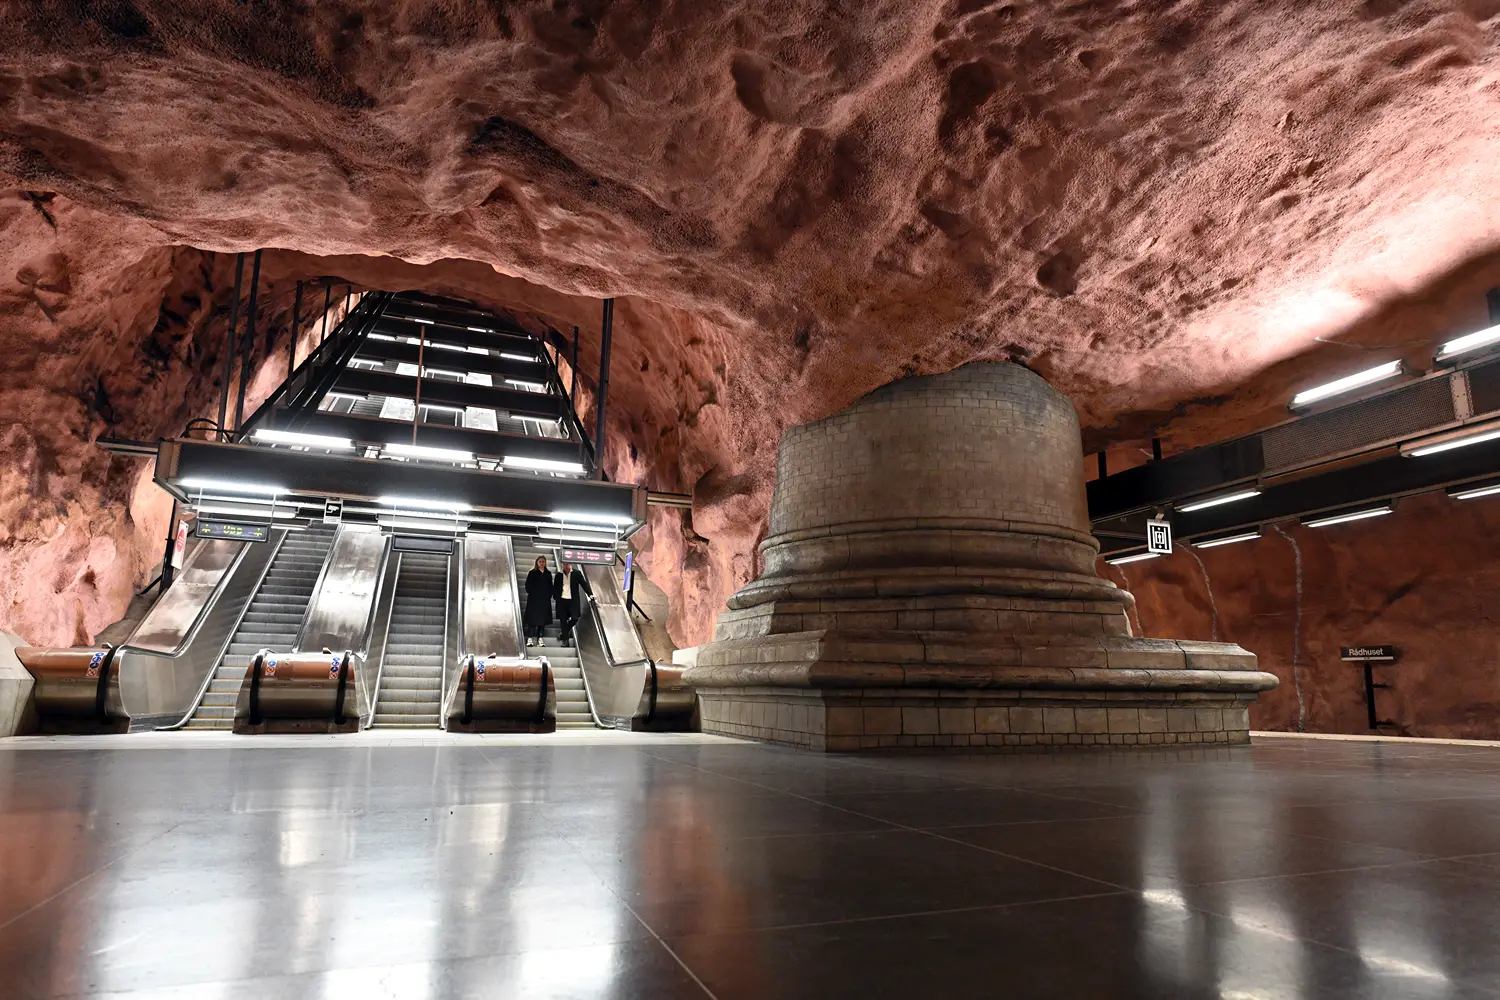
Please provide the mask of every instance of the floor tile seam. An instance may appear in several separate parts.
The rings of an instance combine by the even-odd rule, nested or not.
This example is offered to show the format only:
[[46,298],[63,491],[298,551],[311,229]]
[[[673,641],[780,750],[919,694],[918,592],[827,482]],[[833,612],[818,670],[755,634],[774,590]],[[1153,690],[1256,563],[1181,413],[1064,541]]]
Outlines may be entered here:
[[[988,790],[1009,790],[1057,798],[1064,800],[1086,802],[1093,804],[1115,807],[1115,804],[1095,799],[1061,794],[1054,791],[1019,786],[1010,783],[971,779],[955,779],[945,778],[941,780],[951,781],[956,780],[962,783]],[[896,768],[881,768],[870,762],[862,765],[872,770],[912,777],[929,777],[925,772]],[[883,794],[892,794],[909,791],[902,789]]]
[[920,832],[939,832],[951,830],[970,830],[994,827],[1032,826],[1050,824],[1075,823],[1087,823],[1128,819],[1141,819],[1148,818],[1150,814],[1142,812],[1131,812],[1117,815],[1086,817],[1069,817],[1050,819],[1033,819],[1003,820],[988,822],[950,824],[935,826],[913,827]]
[[[791,796],[825,808],[834,809],[856,817],[887,825],[896,829],[934,838],[949,843],[982,851],[1033,867],[1037,867],[1068,875],[1123,891],[1133,891],[1128,887],[1004,853],[935,834],[927,831],[860,813],[854,810],[819,802],[813,799],[793,793],[785,793]],[[752,782],[744,781],[753,787],[761,787]]]
[[1186,882],[1187,886],[1208,888],[1248,883],[1316,877],[1326,875],[1368,871],[1380,871],[1394,868],[1435,864],[1462,859],[1454,858],[1423,857],[1398,861],[1365,865],[1355,865],[1343,867],[1226,879]]
[[1000,903],[978,904],[967,906],[845,918],[841,919],[738,928],[710,933],[673,935],[678,939],[734,936],[772,933],[857,924],[969,913],[1009,910],[1035,906],[1100,899],[1126,897],[1139,894],[1130,890],[1112,891]]
[[1310,839],[1347,846],[1367,847],[1381,849],[1406,851],[1418,856],[1412,860],[1451,860],[1449,856],[1438,854],[1432,854],[1411,848],[1399,847],[1392,847],[1388,845],[1359,840],[1342,839],[1307,833],[1293,831],[1293,835]]

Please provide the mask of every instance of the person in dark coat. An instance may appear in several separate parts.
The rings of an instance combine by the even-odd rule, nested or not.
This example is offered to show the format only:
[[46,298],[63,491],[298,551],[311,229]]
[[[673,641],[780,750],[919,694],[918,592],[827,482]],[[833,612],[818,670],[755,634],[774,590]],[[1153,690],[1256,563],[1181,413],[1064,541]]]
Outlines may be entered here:
[[524,622],[527,646],[539,645],[545,628],[552,622],[552,606],[553,586],[552,575],[548,569],[546,557],[539,555],[532,570],[528,573],[525,584],[527,602],[525,611]]
[[553,592],[557,607],[557,613],[561,626],[561,640],[564,646],[572,645],[574,626],[581,616],[582,602],[584,595],[592,596],[591,586],[583,572],[576,566],[564,562],[560,573],[555,578]]

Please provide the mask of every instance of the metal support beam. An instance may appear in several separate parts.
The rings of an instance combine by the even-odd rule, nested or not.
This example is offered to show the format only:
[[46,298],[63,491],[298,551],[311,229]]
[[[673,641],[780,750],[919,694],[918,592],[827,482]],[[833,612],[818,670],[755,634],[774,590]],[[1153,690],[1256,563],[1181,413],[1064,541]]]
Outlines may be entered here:
[[596,408],[595,457],[595,478],[602,480],[605,475],[604,467],[605,451],[605,421],[614,308],[614,298],[604,299],[601,335],[601,351]]
[[1493,324],[1500,324],[1500,287],[1487,290],[1486,297],[1490,322]]
[[223,378],[223,389],[221,397],[218,418],[218,440],[227,440],[227,431],[226,426],[228,401],[233,372],[233,364],[236,351],[236,332],[242,283],[244,262],[244,253],[237,253],[234,286],[228,331]]
[[254,253],[249,301],[247,307],[246,330],[243,340],[243,354],[235,408],[234,427],[236,433],[242,424],[246,390],[255,343],[255,327],[262,251],[258,250]]
[[295,291],[292,322],[288,350],[288,366],[287,370],[288,378],[295,369],[296,363],[296,346],[300,328],[300,313],[303,291],[303,282],[299,280],[296,284]]
[[322,324],[319,340],[319,347],[326,338],[328,333],[328,317],[331,310],[332,299],[331,301],[332,281],[325,281],[325,303],[324,301]]

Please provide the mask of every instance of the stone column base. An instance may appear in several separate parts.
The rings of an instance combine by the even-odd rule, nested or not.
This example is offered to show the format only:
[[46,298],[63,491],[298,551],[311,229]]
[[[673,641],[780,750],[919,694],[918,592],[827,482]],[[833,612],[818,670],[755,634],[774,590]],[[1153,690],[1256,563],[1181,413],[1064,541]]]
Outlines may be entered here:
[[1144,698],[1122,694],[1069,695],[1063,692],[1038,693],[1017,691],[825,690],[798,688],[699,688],[703,732],[756,739],[823,752],[847,752],[904,748],[937,748],[973,752],[1020,752],[1052,748],[1248,744],[1249,738],[1248,704],[1254,699],[1186,692]]

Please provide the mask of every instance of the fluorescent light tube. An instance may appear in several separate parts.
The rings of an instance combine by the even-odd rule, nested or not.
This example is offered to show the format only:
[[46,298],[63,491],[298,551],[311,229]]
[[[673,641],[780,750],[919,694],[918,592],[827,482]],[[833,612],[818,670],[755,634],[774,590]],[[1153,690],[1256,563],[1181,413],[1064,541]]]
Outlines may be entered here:
[[1106,558],[1105,562],[1110,565],[1121,565],[1158,558],[1160,554],[1149,552],[1140,552],[1129,555],[1115,558]]
[[295,518],[299,516],[297,506],[275,507],[249,505],[239,506],[227,506],[212,504],[200,504],[195,507],[200,515],[207,514],[249,517],[258,517]]
[[546,389],[545,385],[525,380],[510,378],[506,378],[504,381],[509,384],[518,386],[529,391],[542,392]]
[[1192,502],[1177,509],[1181,512],[1187,513],[1249,498],[1260,495],[1260,489],[1250,488],[1235,492]]
[[1452,356],[1495,344],[1500,341],[1500,325],[1496,325],[1458,338],[1452,341],[1443,344],[1435,360],[1442,361]]
[[473,332],[487,333],[493,333],[494,331],[490,329],[473,326],[467,326],[466,329]]
[[421,318],[411,318],[411,322],[430,326],[435,324],[433,320]]
[[287,492],[285,488],[266,484],[236,482],[208,479],[188,478],[180,481],[179,485],[186,489],[202,491],[208,490],[273,496]]
[[469,504],[459,501],[441,501],[410,497],[389,495],[378,497],[376,502],[382,505],[406,509],[467,511],[472,508]]
[[1393,509],[1389,504],[1378,507],[1352,512],[1305,520],[1301,522],[1307,527],[1324,527],[1359,520],[1381,516],[1392,513]]
[[632,516],[604,513],[576,512],[568,511],[555,511],[548,514],[551,518],[567,522],[579,522],[618,525],[627,525],[635,522]]
[[428,447],[424,446],[391,443],[384,446],[384,451],[389,454],[404,457],[463,463],[473,462],[473,454],[469,452],[450,449]]
[[1402,372],[1400,360],[1386,363],[1375,367],[1298,393],[1294,396],[1291,405],[1295,407],[1306,405],[1396,376]]
[[327,400],[343,399],[355,402],[365,401],[368,397],[366,394],[357,394],[340,391],[330,391],[325,394],[323,398]]
[[255,431],[253,437],[257,440],[275,444],[292,445],[321,448],[331,450],[352,450],[353,444],[351,439],[322,435],[263,429]]
[[1455,490],[1450,490],[1448,495],[1453,499],[1462,500],[1474,499],[1493,495],[1500,494],[1500,483],[1483,486],[1463,488]]
[[460,532],[466,528],[466,523],[457,521],[391,516],[383,516],[378,519],[378,524],[382,527],[412,530],[425,530],[452,534]]
[[547,423],[556,424],[561,418],[546,418],[528,415],[514,414],[509,414],[510,419],[521,421],[533,421],[539,423]]
[[373,332],[368,335],[370,339],[394,342],[399,338],[389,335]]
[[545,471],[581,473],[585,471],[583,464],[575,462],[558,461],[516,456],[505,456],[500,464],[507,466]]
[[1408,457],[1421,457],[1495,440],[1500,437],[1500,424],[1490,422],[1431,438],[1403,444],[1400,449],[1401,454]]
[[555,532],[561,534],[570,534],[582,532],[610,535],[614,535],[617,530],[614,526],[589,525],[569,523],[557,525],[542,525],[537,528],[538,532]]
[[1189,543],[1195,548],[1206,549],[1258,539],[1262,536],[1260,531],[1254,531]]
[[531,363],[535,363],[539,360],[532,356],[514,354],[516,353],[501,352],[499,356],[506,359]]

